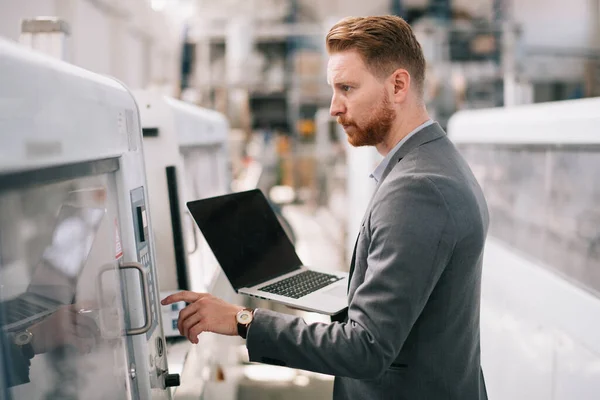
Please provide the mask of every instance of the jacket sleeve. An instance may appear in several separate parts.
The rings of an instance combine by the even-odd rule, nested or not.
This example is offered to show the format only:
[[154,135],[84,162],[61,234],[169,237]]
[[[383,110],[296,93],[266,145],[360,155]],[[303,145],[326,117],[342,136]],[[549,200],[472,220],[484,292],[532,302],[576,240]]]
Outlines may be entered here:
[[30,382],[29,373],[31,363],[29,357],[25,355],[17,345],[13,344],[11,339],[5,336],[6,342],[5,350],[7,354],[5,366],[6,369],[5,374],[5,383],[7,387],[16,386]]
[[450,258],[454,245],[455,229],[444,197],[428,177],[409,175],[385,181],[376,194],[371,213],[360,233],[369,236],[366,276],[354,294],[348,309],[348,320],[344,322],[306,324],[301,318],[260,309],[256,311],[254,320],[248,332],[247,345],[251,361],[281,365],[333,375],[362,379],[375,378],[384,373],[398,355],[413,325],[423,309],[431,293]]

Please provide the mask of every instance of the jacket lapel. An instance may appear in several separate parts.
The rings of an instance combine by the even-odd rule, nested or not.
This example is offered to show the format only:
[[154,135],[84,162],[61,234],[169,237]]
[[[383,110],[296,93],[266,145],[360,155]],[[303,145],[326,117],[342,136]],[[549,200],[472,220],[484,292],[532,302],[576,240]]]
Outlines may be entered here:
[[[406,141],[396,152],[392,157],[375,189],[360,225],[362,227],[368,214],[369,215],[373,200],[377,191],[391,171],[399,162],[403,158],[410,152],[415,149],[424,144],[445,136],[445,132],[437,122],[422,129]],[[360,230],[355,243],[355,244],[350,266],[348,281],[348,290],[353,273],[356,261],[356,249],[360,232]]]

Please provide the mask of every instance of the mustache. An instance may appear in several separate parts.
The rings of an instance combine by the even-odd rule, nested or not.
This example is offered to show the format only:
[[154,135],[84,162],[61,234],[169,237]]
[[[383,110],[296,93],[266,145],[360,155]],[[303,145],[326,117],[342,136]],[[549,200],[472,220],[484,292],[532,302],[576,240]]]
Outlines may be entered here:
[[341,125],[348,126],[356,126],[356,125],[352,120],[343,118],[344,117],[338,116],[337,119],[337,123]]

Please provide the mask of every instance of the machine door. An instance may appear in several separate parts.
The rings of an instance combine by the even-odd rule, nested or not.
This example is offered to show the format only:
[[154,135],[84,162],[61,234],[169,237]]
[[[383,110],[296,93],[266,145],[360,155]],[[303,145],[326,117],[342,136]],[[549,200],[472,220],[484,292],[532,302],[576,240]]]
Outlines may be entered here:
[[116,196],[112,191],[108,172],[91,171],[86,177],[63,177],[59,180],[31,183],[28,179],[36,180],[39,176],[19,177],[12,179],[0,176],[0,359],[2,373],[0,398],[20,400],[55,399],[127,399],[132,397],[124,321],[117,232],[118,218]]
[[[229,188],[226,175],[223,151],[217,146],[205,147],[199,146],[192,148],[185,149],[182,153],[184,161],[185,182],[184,186],[187,190],[185,202],[224,194],[228,192]],[[189,272],[190,283],[192,288],[209,288],[218,270],[218,263],[190,214],[186,209],[187,218],[185,222],[186,236],[189,241],[186,246],[190,251],[188,265],[190,265]]]

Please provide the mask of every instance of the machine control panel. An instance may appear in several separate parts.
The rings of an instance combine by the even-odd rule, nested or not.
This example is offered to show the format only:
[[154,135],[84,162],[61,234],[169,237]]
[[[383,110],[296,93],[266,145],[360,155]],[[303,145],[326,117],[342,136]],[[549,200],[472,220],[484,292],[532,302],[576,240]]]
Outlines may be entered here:
[[152,258],[149,243],[149,231],[146,204],[144,194],[143,187],[139,187],[131,192],[134,229],[136,238],[136,247],[138,260],[142,264],[147,275],[148,281],[149,298],[151,307],[152,326],[145,336],[149,339],[158,325],[159,318],[156,304],[158,300],[156,289],[156,277],[152,268]]

